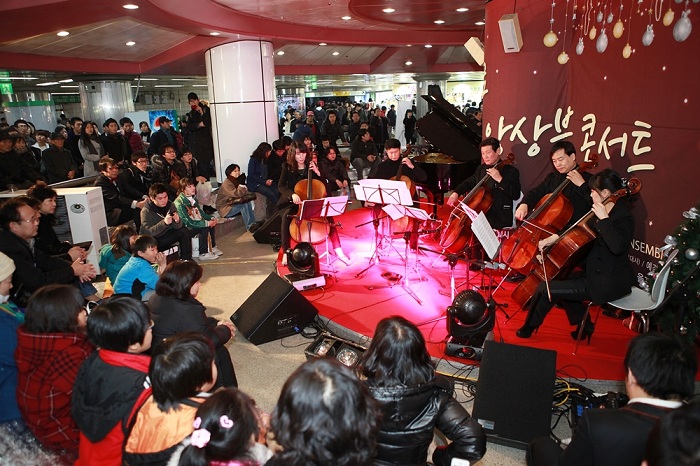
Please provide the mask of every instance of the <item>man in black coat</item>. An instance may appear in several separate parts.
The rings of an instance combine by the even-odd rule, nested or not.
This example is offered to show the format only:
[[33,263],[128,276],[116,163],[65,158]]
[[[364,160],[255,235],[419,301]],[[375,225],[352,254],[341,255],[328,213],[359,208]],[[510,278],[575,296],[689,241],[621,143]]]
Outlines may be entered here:
[[101,188],[107,221],[108,226],[114,226],[125,223],[133,219],[138,229],[140,222],[140,210],[144,207],[146,201],[141,198],[135,198],[129,197],[124,186],[119,179],[119,169],[116,163],[112,158],[106,156],[99,160],[99,166],[101,173],[95,181],[94,185]]
[[18,189],[23,189],[35,184],[46,184],[41,174],[32,169],[30,165],[19,155],[12,149],[14,139],[18,136],[14,136],[5,131],[0,131],[0,190],[7,190],[10,185],[14,185]]
[[682,402],[693,396],[695,374],[697,370],[697,358],[694,350],[681,342],[676,336],[657,333],[638,335],[631,342],[624,360],[626,375],[625,382],[629,403],[621,409],[586,409],[576,427],[569,445],[564,451],[549,438],[535,439],[530,445],[527,455],[528,464],[538,466],[557,464],[564,466],[638,466],[643,460],[649,433],[663,415],[681,406]]
[[119,168],[129,163],[128,152],[126,139],[118,132],[119,128],[117,121],[113,118],[110,118],[105,121],[106,133],[102,134],[100,138],[107,156],[113,159]]
[[171,128],[172,120],[165,116],[160,116],[157,121],[159,129],[151,134],[150,144],[147,152],[149,156],[161,154],[163,146],[168,145],[174,147],[177,156],[181,151],[181,148],[178,143],[175,133]]
[[213,167],[214,155],[214,151],[212,135],[212,121],[209,107],[200,101],[196,93],[190,92],[188,95],[188,101],[192,109],[187,115],[187,125],[185,129],[189,134],[188,143],[194,157],[198,163],[201,175],[208,179],[216,174]]

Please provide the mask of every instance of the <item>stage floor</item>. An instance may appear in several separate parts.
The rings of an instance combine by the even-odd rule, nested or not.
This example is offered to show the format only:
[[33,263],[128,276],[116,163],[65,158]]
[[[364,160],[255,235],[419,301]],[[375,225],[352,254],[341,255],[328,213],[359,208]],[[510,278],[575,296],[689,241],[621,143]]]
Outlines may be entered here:
[[[446,308],[452,303],[450,269],[436,242],[427,236],[421,238],[419,255],[410,252],[407,267],[403,258],[406,250],[404,238],[394,239],[384,250],[378,261],[368,269],[369,259],[374,249],[374,229],[371,223],[358,226],[371,220],[371,209],[358,208],[336,218],[343,250],[351,259],[349,266],[337,260],[328,265],[325,257],[321,258],[321,270],[326,276],[326,286],[301,292],[318,310],[320,315],[349,330],[370,338],[377,323],[383,318],[394,315],[400,315],[415,323],[421,330],[426,340],[430,353],[434,358],[457,361],[464,364],[479,364],[474,360],[449,357],[444,354],[448,335],[446,327]],[[623,380],[625,375],[622,362],[629,340],[637,334],[623,326],[621,320],[613,319],[600,314],[590,345],[581,342],[576,355],[572,355],[575,343],[569,333],[575,328],[569,325],[564,312],[560,309],[554,308],[536,334],[529,339],[520,339],[514,333],[522,326],[526,315],[511,299],[510,294],[517,284],[504,283],[492,293],[494,300],[504,306],[497,311],[493,339],[500,342],[557,351],[557,376],[599,380]],[[469,271],[466,261],[460,260],[453,269],[457,292],[467,289],[476,289],[488,300],[491,292],[482,288],[492,282],[497,284],[502,282],[505,270],[479,272]],[[281,251],[276,267],[281,277],[290,272],[281,266]],[[325,244],[315,246],[320,255],[325,251]]]

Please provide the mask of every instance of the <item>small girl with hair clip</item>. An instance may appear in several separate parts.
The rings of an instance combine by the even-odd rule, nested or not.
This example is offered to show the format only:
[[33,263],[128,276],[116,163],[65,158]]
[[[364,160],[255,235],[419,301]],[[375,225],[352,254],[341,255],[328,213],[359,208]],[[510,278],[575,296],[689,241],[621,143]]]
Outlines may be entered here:
[[263,418],[264,414],[259,412],[252,399],[240,390],[234,389],[224,389],[216,392],[203,403],[198,410],[193,425],[195,429],[190,438],[183,442],[184,447],[175,452],[167,466],[259,466],[265,464],[273,454],[264,444],[258,442],[260,438],[264,438],[267,423]]

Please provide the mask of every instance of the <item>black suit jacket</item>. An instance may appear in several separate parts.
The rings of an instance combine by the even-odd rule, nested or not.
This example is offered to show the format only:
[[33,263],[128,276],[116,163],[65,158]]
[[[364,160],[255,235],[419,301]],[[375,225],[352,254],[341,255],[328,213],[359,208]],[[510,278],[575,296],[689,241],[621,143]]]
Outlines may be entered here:
[[117,178],[117,186],[114,185],[111,180],[101,173],[95,181],[94,185],[102,189],[102,193],[106,216],[108,221],[108,225],[115,225],[119,223],[117,220],[120,216],[122,211],[131,209],[131,205],[134,200],[141,200],[141,198],[133,199],[128,196],[120,178]]
[[[511,165],[504,165],[499,171],[503,178],[500,183],[496,183],[490,176],[482,186],[489,190],[493,197],[493,202],[491,207],[485,214],[492,227],[498,229],[513,226],[513,202],[519,198],[521,188],[518,169]],[[459,184],[454,190],[461,196],[465,194],[476,186],[477,183],[486,175],[486,171],[489,166],[482,164],[477,167],[474,174]]]

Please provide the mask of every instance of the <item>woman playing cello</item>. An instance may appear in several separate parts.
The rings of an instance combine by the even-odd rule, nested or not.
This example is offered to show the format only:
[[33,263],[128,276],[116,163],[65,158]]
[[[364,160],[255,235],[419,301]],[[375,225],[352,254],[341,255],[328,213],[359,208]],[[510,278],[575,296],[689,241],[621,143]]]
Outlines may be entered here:
[[[281,232],[281,247],[284,252],[290,248],[291,239],[290,234],[291,215],[296,214],[302,201],[301,197],[293,191],[299,181],[306,180],[311,169],[313,180],[322,181],[320,170],[316,161],[303,143],[294,140],[291,145],[287,154],[287,161],[283,164],[278,186],[280,198],[277,205],[280,210],[284,210],[281,214],[282,221]],[[337,230],[333,222],[330,222],[329,238],[338,258],[347,264],[349,260],[342,250]],[[286,254],[283,254],[283,263],[286,259]],[[325,198],[325,186],[323,192]]]
[[[537,287],[530,304],[529,311],[524,324],[515,334],[521,338],[529,338],[542,323],[547,314],[555,303],[564,309],[571,325],[580,325],[586,310],[583,301],[588,300],[601,304],[617,299],[630,293],[634,277],[628,254],[634,231],[634,219],[623,198],[615,203],[605,201],[612,195],[625,187],[622,179],[612,169],[606,169],[590,177],[590,196],[593,202],[592,211],[595,215],[593,226],[596,236],[592,247],[585,260],[583,273],[573,274],[566,280],[556,280],[549,282],[549,290],[546,283],[542,283]],[[589,339],[595,329],[592,323],[587,317],[581,336]],[[539,245],[540,251],[555,243],[559,237],[555,234],[540,241]],[[578,327],[571,335],[575,340],[580,332]]]

